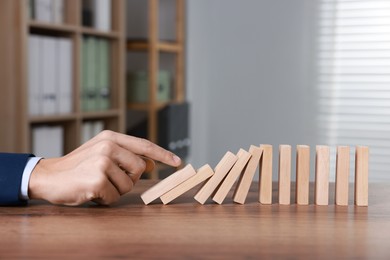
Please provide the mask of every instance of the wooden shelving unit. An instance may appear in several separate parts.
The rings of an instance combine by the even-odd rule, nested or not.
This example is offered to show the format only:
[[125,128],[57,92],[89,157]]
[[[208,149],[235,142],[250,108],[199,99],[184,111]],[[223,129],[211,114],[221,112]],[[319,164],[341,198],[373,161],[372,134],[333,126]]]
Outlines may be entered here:
[[[175,0],[175,31],[176,39],[170,41],[160,40],[159,33],[159,5],[162,4],[160,0],[147,0],[147,11],[148,17],[147,26],[148,30],[147,35],[147,39],[143,40],[135,39],[128,39],[126,48],[128,52],[143,52],[147,53],[148,65],[148,85],[149,101],[145,103],[128,103],[126,108],[133,110],[143,111],[147,113],[148,125],[147,135],[149,140],[156,143],[158,142],[158,112],[167,105],[173,103],[180,103],[185,101],[184,72],[184,62],[185,30],[185,0]],[[175,69],[172,92],[172,99],[167,102],[159,102],[157,99],[157,81],[159,70],[159,64],[161,53],[169,53],[175,56]],[[149,176],[153,179],[158,179],[158,169]]]
[[[105,129],[121,132],[125,132],[125,115],[126,111],[125,92],[125,51],[126,47],[125,28],[125,0],[112,0],[112,21],[112,30],[107,32],[83,26],[81,22],[82,10],[82,1],[76,0],[65,0],[64,24],[53,24],[31,20],[28,16],[28,1],[22,0],[2,0],[0,4],[0,55],[3,61],[0,65],[0,78],[2,94],[0,96],[0,119],[2,123],[0,129],[0,148],[2,152],[31,152],[32,147],[31,130],[34,125],[46,124],[51,125],[57,124],[64,127],[64,153],[70,152],[81,144],[81,127],[83,122],[87,120],[100,120],[104,122]],[[66,37],[72,40],[73,46],[73,62],[72,66],[73,74],[73,113],[44,116],[29,116],[28,105],[28,38],[29,34]],[[87,112],[81,111],[81,46],[83,36],[95,36],[109,40],[111,57],[110,62],[111,69],[110,78],[110,98],[111,108],[105,111]]]

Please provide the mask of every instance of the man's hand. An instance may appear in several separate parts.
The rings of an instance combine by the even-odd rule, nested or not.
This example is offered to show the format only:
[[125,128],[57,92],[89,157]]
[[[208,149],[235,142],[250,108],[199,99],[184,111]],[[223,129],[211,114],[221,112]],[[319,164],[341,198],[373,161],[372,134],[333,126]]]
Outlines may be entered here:
[[30,178],[29,187],[29,197],[32,199],[41,199],[46,200],[54,204],[75,205],[79,205],[88,201],[93,201],[105,205],[110,204],[118,200],[120,196],[130,191],[138,180],[147,167],[146,161],[142,157],[150,158],[172,166],[179,166],[181,162],[179,158],[170,152],[144,139],[129,136],[105,130],[72,152],[60,158],[42,159],[36,166]]

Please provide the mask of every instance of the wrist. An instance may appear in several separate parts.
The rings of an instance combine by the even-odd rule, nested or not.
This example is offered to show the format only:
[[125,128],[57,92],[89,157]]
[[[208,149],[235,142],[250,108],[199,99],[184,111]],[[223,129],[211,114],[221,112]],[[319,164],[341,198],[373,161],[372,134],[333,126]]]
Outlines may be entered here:
[[45,199],[44,193],[45,189],[45,186],[47,189],[47,185],[45,183],[47,180],[47,167],[46,167],[48,159],[41,159],[37,164],[31,174],[28,186],[28,195],[30,199]]

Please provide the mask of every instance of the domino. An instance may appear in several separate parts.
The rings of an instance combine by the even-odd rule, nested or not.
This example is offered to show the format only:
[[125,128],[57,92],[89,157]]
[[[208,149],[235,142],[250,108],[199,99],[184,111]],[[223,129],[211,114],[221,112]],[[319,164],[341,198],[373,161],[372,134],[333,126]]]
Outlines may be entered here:
[[315,188],[315,205],[328,205],[329,189],[329,173],[330,167],[329,169],[330,150],[328,146],[316,146],[316,155]]
[[355,205],[360,206],[368,206],[368,171],[369,151],[368,147],[364,146],[357,146],[355,154],[355,196],[354,201],[355,199]]
[[335,204],[337,205],[344,206],[348,206],[349,187],[349,183],[350,161],[350,146],[337,146],[336,169],[336,173],[335,196]]
[[259,198],[259,202],[262,204],[272,204],[272,158],[273,152],[272,145],[265,145],[263,144],[259,147],[263,149],[263,153],[262,157],[260,161],[260,169]]
[[158,183],[143,193],[141,196],[142,199],[146,205],[150,203],[175,187],[181,183],[192,177],[192,176],[196,174],[196,172],[193,167],[189,164],[187,166],[180,170],[174,173]]
[[204,204],[209,197],[210,197],[217,187],[222,181],[227,174],[236,162],[238,158],[237,156],[230,152],[227,152],[215,168],[215,172],[213,176],[207,181],[194,197],[200,204]]
[[241,176],[234,192],[233,199],[234,203],[244,204],[256,171],[261,159],[263,149],[259,147],[255,146],[252,145],[249,150],[251,157],[245,169],[243,174]]
[[309,188],[310,166],[310,147],[306,145],[297,145],[296,162],[296,203],[299,205],[309,205]]
[[206,164],[199,169],[195,175],[185,181],[166,193],[161,196],[160,198],[164,205],[169,203],[181,195],[190,190],[199,184],[205,181],[211,177],[214,173],[214,172],[211,167],[207,164]]
[[[236,155],[230,152],[226,153],[217,165],[214,170],[207,164],[203,166],[196,172],[190,164],[155,185],[141,195],[142,200],[147,205],[159,197],[164,204],[168,204],[186,192],[202,183],[204,183],[194,197],[197,202],[204,204],[210,196],[217,204],[222,204],[233,185],[237,182],[233,195],[233,202],[240,204],[244,204],[257,168],[259,165],[259,189],[258,202],[267,205],[272,204],[272,164],[273,146],[263,144],[259,147],[251,145],[249,152],[240,149]],[[330,147],[326,146],[316,145],[315,166],[314,204],[319,205],[329,205],[329,199]],[[295,202],[299,205],[309,205],[310,158],[310,147],[306,145],[296,145],[296,183]],[[354,205],[359,206],[368,206],[369,149],[365,146],[357,146],[355,154],[355,176]],[[348,206],[350,159],[350,146],[337,146],[337,153],[336,162],[335,205]],[[278,187],[279,205],[289,205],[291,200],[291,145],[279,145]],[[148,158],[141,157],[145,160],[147,169],[153,169],[155,163]]]
[[221,205],[223,201],[234,184],[235,182],[242,172],[244,168],[247,164],[251,156],[252,155],[248,152],[242,149],[241,148],[237,154],[238,159],[226,177],[213,197],[213,201]]
[[290,203],[291,177],[291,146],[289,145],[280,145],[279,148],[279,175],[278,173],[279,179],[279,204],[284,205],[289,205]]

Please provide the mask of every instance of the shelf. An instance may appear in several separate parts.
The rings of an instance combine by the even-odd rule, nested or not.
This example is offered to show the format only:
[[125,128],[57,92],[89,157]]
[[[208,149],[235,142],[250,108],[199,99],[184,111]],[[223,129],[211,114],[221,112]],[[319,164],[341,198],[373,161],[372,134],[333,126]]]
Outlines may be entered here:
[[31,20],[28,25],[31,29],[35,29],[51,31],[69,33],[74,33],[78,31],[78,27],[73,25],[65,24],[54,24],[43,22]]
[[29,118],[29,122],[32,123],[49,123],[62,122],[75,120],[77,119],[77,115],[74,113],[70,114],[63,114],[59,115],[59,114],[52,115],[48,115],[30,116]]
[[100,119],[116,117],[122,114],[122,111],[117,109],[112,109],[110,110],[102,111],[84,112],[82,114],[82,118],[85,119]]
[[82,33],[85,35],[95,36],[109,38],[115,39],[120,38],[121,34],[119,32],[111,31],[105,31],[97,30],[91,27],[82,27],[81,32]]
[[127,107],[128,109],[144,111],[148,111],[154,109],[159,110],[163,108],[172,102],[159,102],[157,103],[152,104],[150,103],[128,103]]
[[[178,43],[170,42],[160,42],[158,43],[157,44],[157,49],[162,52],[178,53],[182,51],[182,47]],[[130,51],[147,51],[150,49],[151,45],[146,41],[128,40],[127,43],[127,50]]]

